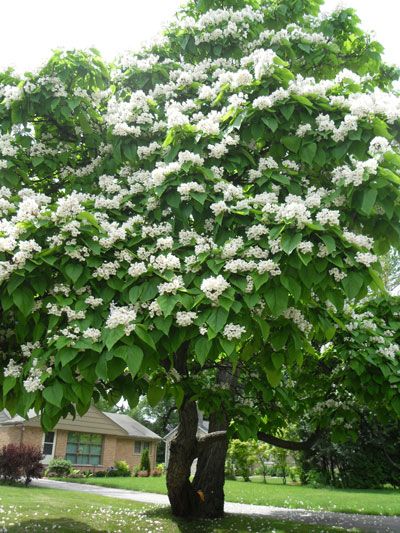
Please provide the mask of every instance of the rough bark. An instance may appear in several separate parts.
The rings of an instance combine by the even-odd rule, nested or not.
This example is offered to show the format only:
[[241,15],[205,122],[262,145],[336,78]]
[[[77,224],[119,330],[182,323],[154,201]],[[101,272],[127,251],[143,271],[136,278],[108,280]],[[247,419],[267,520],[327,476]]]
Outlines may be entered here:
[[196,492],[202,496],[201,516],[208,518],[215,518],[222,517],[224,513],[224,485],[225,477],[224,475],[226,455],[228,446],[228,441],[226,435],[226,431],[228,427],[228,421],[226,415],[213,413],[210,417],[209,426],[209,432],[217,432],[222,436],[211,444],[204,447],[199,453],[196,473],[193,482],[193,486]]
[[194,489],[190,481],[190,472],[193,461],[197,455],[198,442],[196,437],[198,420],[196,403],[187,398],[179,410],[179,416],[180,420],[176,437],[172,441],[170,447],[170,457],[167,472],[167,482],[168,496],[170,501],[172,513],[176,516],[183,517],[189,517],[197,515],[197,509],[201,501],[200,497]]

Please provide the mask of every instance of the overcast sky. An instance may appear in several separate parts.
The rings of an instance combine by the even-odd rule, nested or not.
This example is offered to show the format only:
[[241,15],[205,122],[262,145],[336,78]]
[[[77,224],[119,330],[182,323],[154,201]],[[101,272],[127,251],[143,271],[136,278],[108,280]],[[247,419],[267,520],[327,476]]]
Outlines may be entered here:
[[[151,38],[170,20],[178,6],[182,4],[182,0],[19,0],[3,1],[1,8],[2,23],[0,33],[0,67],[13,66],[20,72],[34,67],[49,56],[51,50],[60,47],[87,48],[93,46],[99,49],[106,59],[111,59],[123,51],[137,48],[142,42]],[[366,30],[374,30],[377,38],[385,47],[387,60],[400,65],[399,32],[400,0],[345,0],[345,4],[356,8]],[[326,0],[326,8],[332,9],[338,4],[338,0]]]

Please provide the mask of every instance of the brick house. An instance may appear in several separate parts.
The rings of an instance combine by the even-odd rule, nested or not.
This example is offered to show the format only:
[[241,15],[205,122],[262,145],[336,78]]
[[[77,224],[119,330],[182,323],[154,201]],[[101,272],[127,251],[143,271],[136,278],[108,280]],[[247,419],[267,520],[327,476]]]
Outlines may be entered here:
[[149,448],[151,468],[155,468],[157,445],[163,439],[127,415],[116,413],[103,412],[92,406],[86,414],[81,417],[77,415],[74,420],[70,415],[59,421],[53,431],[44,433],[40,425],[40,418],[33,411],[29,413],[27,419],[18,416],[11,417],[7,411],[0,411],[0,446],[11,443],[21,443],[39,446],[43,451],[44,458],[42,462],[46,465],[53,458],[64,458],[70,460],[76,469],[98,471],[114,466],[115,461],[124,460],[133,468],[139,465],[143,450]]

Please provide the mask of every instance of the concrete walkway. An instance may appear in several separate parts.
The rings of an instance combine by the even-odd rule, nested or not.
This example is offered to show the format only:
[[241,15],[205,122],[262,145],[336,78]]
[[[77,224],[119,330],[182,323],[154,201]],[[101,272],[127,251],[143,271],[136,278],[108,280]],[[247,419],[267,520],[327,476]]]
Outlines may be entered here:
[[[270,518],[303,523],[313,525],[325,525],[341,527],[350,530],[354,528],[359,531],[374,533],[400,533],[400,516],[395,517],[352,514],[321,511],[310,511],[302,509],[293,509],[225,502],[225,511],[228,513],[243,514],[264,516]],[[154,493],[138,492],[129,490],[66,482],[44,479],[32,481],[32,486],[72,491],[77,491],[97,495],[136,501],[150,504],[169,505],[168,496]]]

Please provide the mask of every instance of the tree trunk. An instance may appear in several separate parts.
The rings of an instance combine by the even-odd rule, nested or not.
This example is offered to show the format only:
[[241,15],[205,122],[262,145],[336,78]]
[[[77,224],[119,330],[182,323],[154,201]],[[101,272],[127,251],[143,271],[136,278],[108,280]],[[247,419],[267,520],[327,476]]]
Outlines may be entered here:
[[179,411],[180,420],[177,434],[170,444],[170,457],[167,470],[167,475],[166,479],[167,483],[168,495],[170,501],[172,513],[176,516],[183,517],[189,517],[197,515],[197,510],[201,501],[200,496],[197,494],[190,481],[190,472],[193,461],[197,455],[198,443],[196,435],[198,422],[197,407],[194,401],[189,400],[185,400]]
[[[202,501],[201,510],[201,516],[207,518],[216,518],[224,516],[224,497],[225,463],[228,444],[227,436],[211,444],[203,449],[199,454],[196,472],[193,482],[193,486],[196,492],[200,494]],[[226,431],[228,427],[228,422],[225,415],[213,413],[210,417],[209,432]]]

